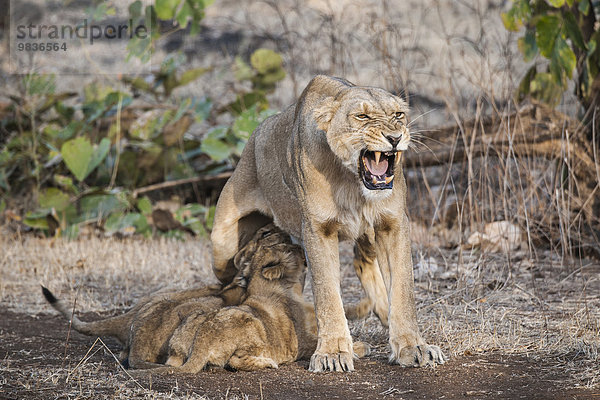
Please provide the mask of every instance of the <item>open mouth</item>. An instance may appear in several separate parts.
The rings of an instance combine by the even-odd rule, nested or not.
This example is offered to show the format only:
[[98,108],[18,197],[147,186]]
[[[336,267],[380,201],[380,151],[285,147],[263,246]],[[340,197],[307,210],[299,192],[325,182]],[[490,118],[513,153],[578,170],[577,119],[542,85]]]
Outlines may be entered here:
[[366,188],[370,190],[378,190],[391,189],[393,188],[394,168],[397,152],[382,152],[363,150],[360,155],[359,168],[359,173]]

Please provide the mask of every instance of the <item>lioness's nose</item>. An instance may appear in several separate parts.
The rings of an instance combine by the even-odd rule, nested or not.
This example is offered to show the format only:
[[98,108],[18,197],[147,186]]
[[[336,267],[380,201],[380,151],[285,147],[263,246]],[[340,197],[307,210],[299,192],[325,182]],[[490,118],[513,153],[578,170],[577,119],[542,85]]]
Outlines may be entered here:
[[388,136],[386,136],[386,138],[392,145],[394,149],[400,141],[400,137]]

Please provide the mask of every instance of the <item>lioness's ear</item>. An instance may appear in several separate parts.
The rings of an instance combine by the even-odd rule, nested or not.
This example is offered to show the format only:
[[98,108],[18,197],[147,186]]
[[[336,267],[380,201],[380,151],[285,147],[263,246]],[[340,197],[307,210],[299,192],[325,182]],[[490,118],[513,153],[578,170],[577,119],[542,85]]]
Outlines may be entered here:
[[270,263],[263,267],[261,271],[264,278],[268,280],[277,280],[282,278],[284,273],[285,266],[280,262],[276,263]]
[[333,117],[339,106],[339,102],[338,102],[332,97],[326,97],[321,103],[314,111],[314,117],[317,123],[318,129],[322,130],[327,131],[330,123]]

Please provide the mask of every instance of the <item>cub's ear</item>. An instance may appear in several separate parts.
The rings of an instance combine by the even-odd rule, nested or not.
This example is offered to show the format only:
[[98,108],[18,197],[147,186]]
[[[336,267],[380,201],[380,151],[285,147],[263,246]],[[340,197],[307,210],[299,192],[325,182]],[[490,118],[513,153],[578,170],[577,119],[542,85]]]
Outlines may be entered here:
[[329,125],[339,106],[339,102],[332,97],[327,97],[320,103],[314,111],[314,117],[317,123],[318,129],[326,131],[329,129]]
[[275,263],[270,263],[263,267],[262,268],[262,276],[266,279],[271,281],[273,280],[277,280],[282,278],[284,274],[285,265],[279,261]]

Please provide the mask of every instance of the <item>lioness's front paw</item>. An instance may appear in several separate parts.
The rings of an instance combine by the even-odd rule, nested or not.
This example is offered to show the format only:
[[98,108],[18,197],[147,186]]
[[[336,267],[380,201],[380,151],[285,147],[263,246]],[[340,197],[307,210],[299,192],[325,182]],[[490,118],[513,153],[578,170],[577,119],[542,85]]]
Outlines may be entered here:
[[342,352],[338,353],[314,353],[311,358],[309,367],[309,371],[314,372],[337,371],[345,372],[354,370],[353,361],[353,354],[346,352]]
[[402,348],[398,354],[392,354],[390,358],[390,362],[399,364],[399,365],[407,367],[420,367],[438,364],[444,364],[447,358],[438,346],[425,344]]

